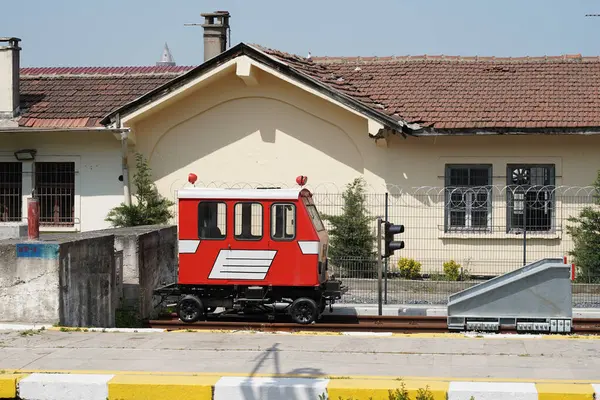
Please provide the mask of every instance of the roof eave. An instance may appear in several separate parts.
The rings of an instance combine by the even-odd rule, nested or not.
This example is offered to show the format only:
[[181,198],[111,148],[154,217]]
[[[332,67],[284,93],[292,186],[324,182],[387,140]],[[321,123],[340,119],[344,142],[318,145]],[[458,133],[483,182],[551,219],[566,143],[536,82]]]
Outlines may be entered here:
[[542,127],[528,128],[514,127],[492,128],[457,128],[439,129],[427,127],[413,132],[411,136],[420,137],[453,136],[495,136],[504,135],[508,136],[527,135],[578,135],[583,136],[596,135],[600,135],[600,126],[590,126],[588,127]]

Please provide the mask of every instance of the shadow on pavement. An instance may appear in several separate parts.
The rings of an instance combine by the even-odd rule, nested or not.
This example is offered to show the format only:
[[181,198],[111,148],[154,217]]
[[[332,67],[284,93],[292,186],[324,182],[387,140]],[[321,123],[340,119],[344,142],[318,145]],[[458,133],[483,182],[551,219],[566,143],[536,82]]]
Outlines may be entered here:
[[[255,359],[256,362],[251,372],[249,377],[242,382],[241,391],[244,400],[269,400],[273,399],[304,400],[318,400],[320,396],[325,394],[325,381],[314,377],[325,377],[325,373],[321,369],[315,368],[300,368],[289,371],[281,371],[280,362],[279,343],[274,344]],[[262,368],[268,364],[272,360],[275,372],[278,376],[282,374],[289,375],[304,375],[313,379],[309,379],[302,377],[281,377],[276,379],[269,377],[256,377],[257,372]],[[253,381],[256,384],[252,386]]]

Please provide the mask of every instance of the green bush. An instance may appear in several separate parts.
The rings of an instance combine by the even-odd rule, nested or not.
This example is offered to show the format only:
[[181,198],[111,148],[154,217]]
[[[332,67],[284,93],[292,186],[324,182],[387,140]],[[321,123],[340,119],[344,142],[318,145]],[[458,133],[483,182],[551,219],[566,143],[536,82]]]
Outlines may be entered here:
[[133,178],[133,182],[136,187],[135,198],[137,202],[130,205],[123,203],[116,207],[110,210],[105,220],[110,223],[114,227],[128,227],[146,225],[155,225],[166,224],[174,216],[169,208],[176,203],[160,195],[152,179],[151,169],[141,153],[136,153],[136,171]]
[[421,267],[421,263],[411,258],[403,258],[398,261],[398,265],[400,277],[407,279],[415,279],[420,277]]
[[449,281],[457,281],[461,275],[461,265],[453,260],[449,260],[451,261],[445,262],[443,264],[443,270],[444,274]]
[[[587,206],[581,211],[578,217],[570,217],[567,221],[577,224],[567,226],[567,233],[572,236],[574,244],[573,250],[568,253],[574,257],[574,262],[578,268],[577,279],[578,282],[594,283],[600,281],[600,210],[596,207]],[[598,175],[594,185],[595,189],[594,198],[596,205],[600,205],[600,171],[598,171]]]
[[329,215],[325,213],[321,213],[322,219],[328,221],[332,225],[328,232],[330,237],[329,244],[329,255],[333,262],[336,263],[345,259],[355,259],[372,260],[375,254],[373,248],[376,240],[375,236],[371,231],[370,225],[373,219],[369,214],[367,207],[366,191],[365,187],[366,183],[363,178],[357,178],[345,187],[346,189],[342,196],[344,203],[342,207],[342,213],[339,215]]

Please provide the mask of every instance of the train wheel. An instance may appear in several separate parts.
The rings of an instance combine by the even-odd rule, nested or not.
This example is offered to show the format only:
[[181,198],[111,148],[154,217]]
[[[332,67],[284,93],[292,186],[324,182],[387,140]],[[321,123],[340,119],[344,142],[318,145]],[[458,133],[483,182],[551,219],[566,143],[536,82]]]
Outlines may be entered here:
[[201,318],[204,311],[202,303],[198,297],[191,295],[186,295],[179,301],[178,306],[178,315],[181,320],[186,323],[192,323],[197,321]]
[[295,323],[302,324],[309,324],[315,321],[317,317],[319,312],[317,303],[313,300],[309,298],[298,298],[291,304],[289,313]]

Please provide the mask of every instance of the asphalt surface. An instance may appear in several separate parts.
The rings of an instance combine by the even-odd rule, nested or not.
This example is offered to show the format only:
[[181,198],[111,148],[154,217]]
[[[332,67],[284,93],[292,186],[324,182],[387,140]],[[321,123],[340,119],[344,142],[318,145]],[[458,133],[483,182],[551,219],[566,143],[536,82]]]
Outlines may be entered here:
[[259,373],[327,375],[360,375],[467,378],[572,379],[598,379],[600,368],[600,339],[568,338],[555,339],[541,338],[436,338],[428,336],[405,336],[383,337],[328,335],[202,332],[154,333],[71,332],[45,331],[0,331],[0,370],[24,369],[31,370],[102,370],[176,372]]

